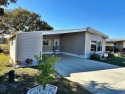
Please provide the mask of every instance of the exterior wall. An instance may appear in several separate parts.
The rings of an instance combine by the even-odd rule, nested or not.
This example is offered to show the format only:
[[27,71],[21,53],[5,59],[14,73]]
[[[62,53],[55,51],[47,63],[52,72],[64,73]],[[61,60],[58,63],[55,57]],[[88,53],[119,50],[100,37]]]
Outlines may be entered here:
[[80,32],[78,33],[73,33],[61,34],[60,38],[60,42],[61,52],[63,52],[75,54],[80,55],[84,55],[85,49],[85,33],[84,32]]
[[123,45],[123,41],[115,42],[118,44],[116,44],[120,52],[121,50],[122,52]]
[[12,38],[11,38],[9,42],[11,43],[9,43],[10,45],[10,56],[15,64],[16,58],[16,36]]
[[94,41],[101,41],[102,43],[102,51],[100,51],[98,52],[104,53],[105,51],[106,42],[106,38],[104,38],[101,36],[97,35],[87,32],[85,34],[85,58],[89,58],[91,51],[90,50],[91,44],[91,40]]
[[123,41],[123,48],[125,48],[125,41]]
[[103,54],[106,50],[106,38],[102,37],[102,52]]
[[34,55],[39,55],[40,53],[41,51],[42,53],[42,33],[30,32],[32,33],[21,33],[17,35],[17,55],[16,59],[22,60],[20,61],[23,63],[25,63],[25,60],[28,58],[33,59],[33,63],[36,64],[36,58],[35,60]]
[[114,43],[112,42],[106,42],[106,46],[114,46]]
[[60,39],[60,35],[45,35],[44,34],[43,39],[49,39],[50,41],[50,45],[45,46],[47,45],[43,45],[43,52],[53,52],[54,40],[55,39]]

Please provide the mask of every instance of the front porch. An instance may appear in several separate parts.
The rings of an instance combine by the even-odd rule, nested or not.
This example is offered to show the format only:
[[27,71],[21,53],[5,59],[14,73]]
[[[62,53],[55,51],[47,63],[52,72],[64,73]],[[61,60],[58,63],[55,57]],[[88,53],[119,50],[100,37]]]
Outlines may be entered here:
[[84,33],[82,32],[80,33],[75,33],[59,34],[47,35],[43,35],[43,50],[42,54],[62,54],[69,55],[73,56],[80,57],[84,58],[85,50],[85,40]]

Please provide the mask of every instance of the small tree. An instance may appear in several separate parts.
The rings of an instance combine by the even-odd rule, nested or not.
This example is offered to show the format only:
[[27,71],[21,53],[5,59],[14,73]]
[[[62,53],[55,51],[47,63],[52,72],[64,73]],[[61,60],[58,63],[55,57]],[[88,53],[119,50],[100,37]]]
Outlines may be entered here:
[[38,69],[39,69],[39,73],[38,77],[44,88],[45,88],[46,84],[50,83],[51,81],[52,83],[52,78],[55,76],[56,72],[55,65],[58,60],[58,58],[54,56],[54,55],[50,57],[45,55],[43,56],[43,60],[40,64],[39,62]]
[[40,51],[40,56],[36,55],[34,55],[35,59],[36,59],[38,64],[41,62],[42,62],[42,55]]

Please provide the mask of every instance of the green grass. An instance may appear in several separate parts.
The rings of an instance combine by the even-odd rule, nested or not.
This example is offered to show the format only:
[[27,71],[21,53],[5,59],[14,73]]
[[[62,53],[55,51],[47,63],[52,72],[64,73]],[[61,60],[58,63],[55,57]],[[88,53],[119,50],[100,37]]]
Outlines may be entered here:
[[99,61],[103,62],[115,65],[121,66],[125,67],[125,63],[122,62],[125,62],[125,57],[114,57],[114,58],[106,60],[101,60]]
[[0,75],[2,75],[8,71],[12,69],[11,68],[7,68],[4,66],[8,63],[8,59],[11,57],[7,56],[6,56],[1,53],[0,54]]
[[[37,86],[35,85],[40,85],[40,83],[38,79],[37,80],[38,69],[36,68],[23,68],[15,69],[12,67],[6,67],[5,65],[7,64],[9,57],[10,56],[6,56],[2,54],[0,54],[0,69],[1,67],[0,74],[0,86],[4,87],[5,88],[0,88],[0,94],[26,94],[27,88],[31,88]],[[58,90],[57,94],[91,94],[91,93],[84,89],[80,87],[75,83],[68,80],[62,77],[55,77],[54,79],[53,77],[52,83],[49,83],[57,86],[58,86]],[[11,70],[15,70],[15,77],[17,80],[14,84],[9,84],[8,81],[8,75],[7,73]],[[9,86],[11,85],[11,87]]]

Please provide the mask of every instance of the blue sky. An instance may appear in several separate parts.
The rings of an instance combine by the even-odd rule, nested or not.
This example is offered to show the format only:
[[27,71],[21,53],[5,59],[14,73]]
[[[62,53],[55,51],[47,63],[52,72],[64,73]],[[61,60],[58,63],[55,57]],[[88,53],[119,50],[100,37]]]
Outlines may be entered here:
[[37,13],[41,15],[42,19],[46,21],[52,26],[53,26],[55,30],[74,29],[87,27],[91,27],[106,34],[111,38],[125,38],[125,0],[17,0],[17,3],[15,4],[10,4],[8,7],[8,9],[12,9],[21,6],[19,7],[25,8],[29,10]]

